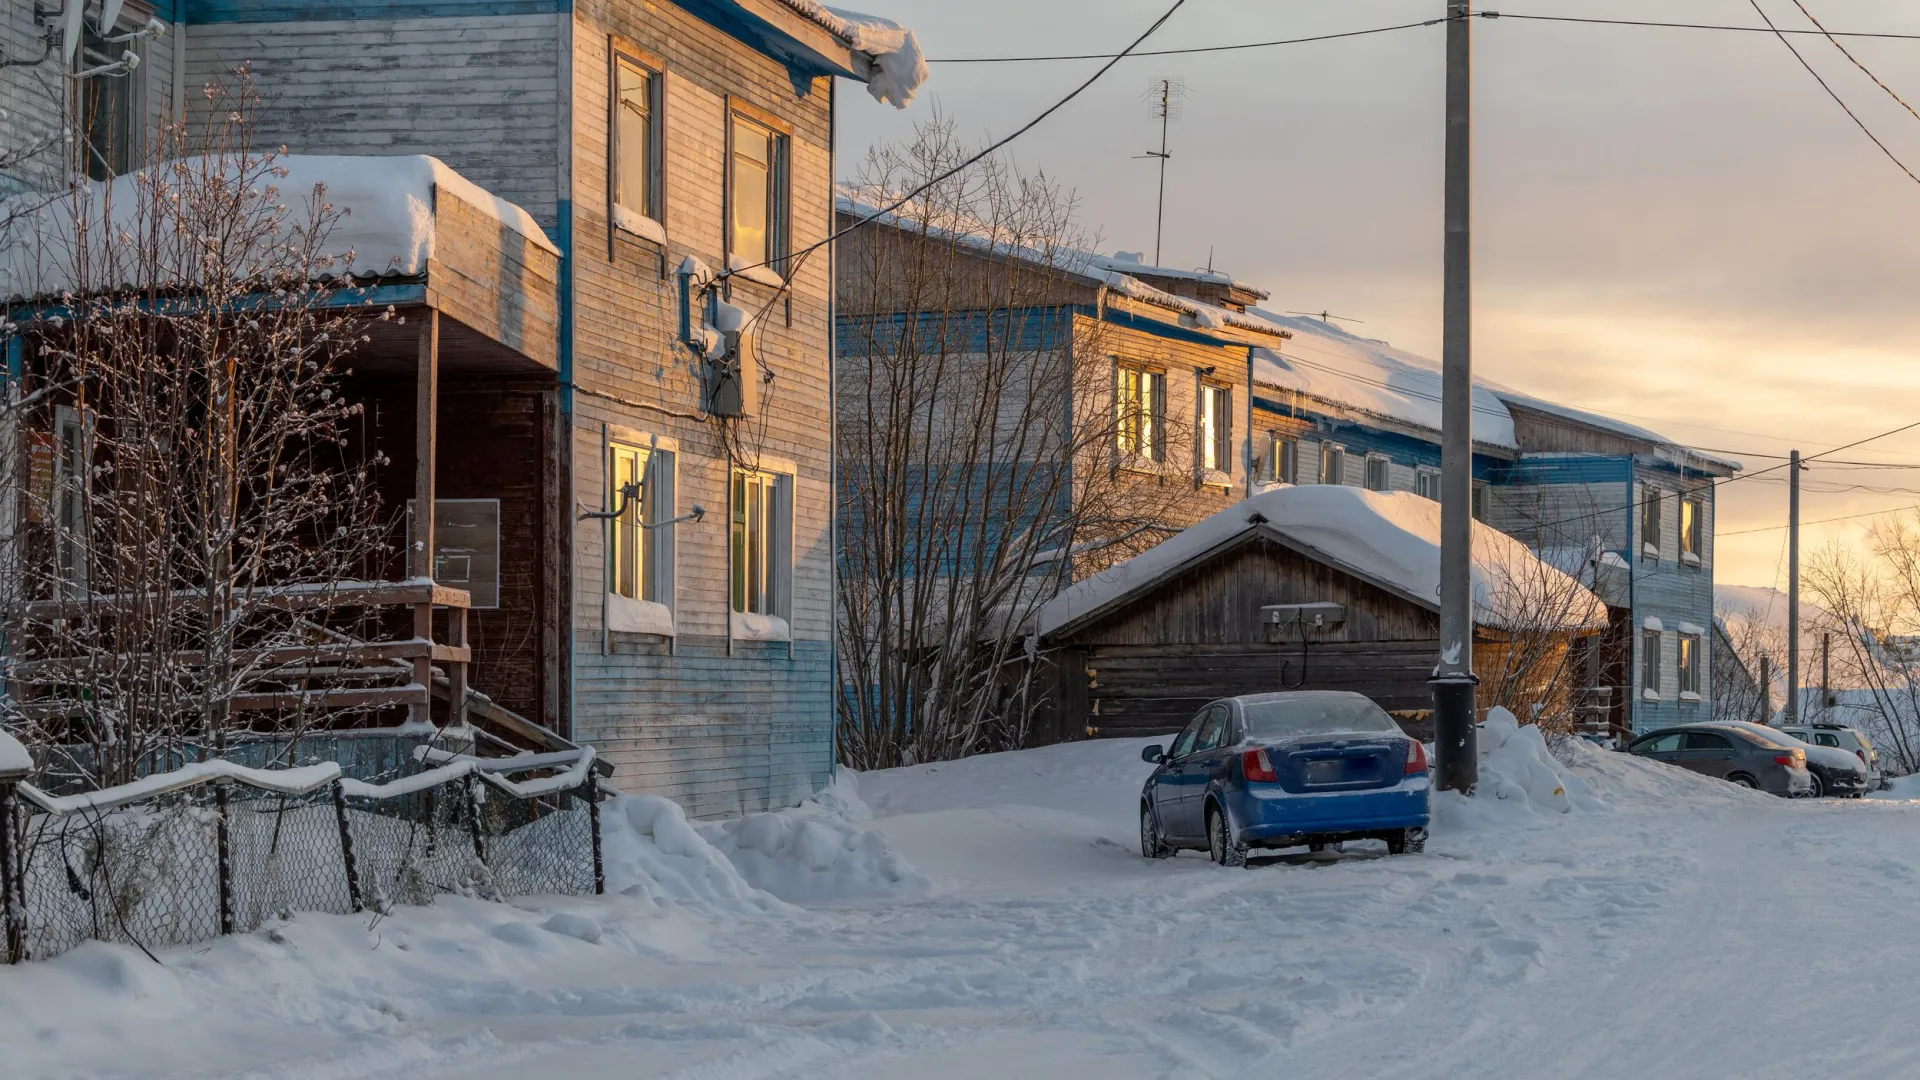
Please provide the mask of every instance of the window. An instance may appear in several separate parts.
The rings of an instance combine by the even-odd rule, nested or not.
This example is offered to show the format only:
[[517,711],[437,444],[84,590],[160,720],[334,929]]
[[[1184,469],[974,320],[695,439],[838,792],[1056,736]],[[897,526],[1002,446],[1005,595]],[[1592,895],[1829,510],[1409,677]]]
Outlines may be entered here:
[[[143,69],[135,66],[130,72],[94,74],[80,81],[76,100],[80,113],[78,128],[84,136],[80,145],[82,170],[89,179],[104,180],[127,173],[132,168],[134,144],[140,130],[135,118]],[[75,61],[76,70],[86,70],[114,64],[128,51],[141,52],[137,42],[108,43],[90,27],[83,32],[82,47]]]
[[1680,693],[1698,696],[1700,692],[1700,654],[1702,639],[1699,635],[1683,634],[1679,640],[1679,658],[1678,672]]
[[1198,737],[1193,747],[1193,752],[1202,752],[1214,749],[1221,745],[1228,719],[1226,708],[1219,706],[1213,706],[1208,709]]
[[1645,693],[1658,695],[1660,688],[1660,672],[1662,632],[1657,630],[1643,630],[1641,637],[1641,652],[1640,663],[1642,688]]
[[1197,437],[1200,469],[1221,472],[1231,472],[1231,390],[1225,387],[1203,384],[1199,387]]
[[[500,500],[491,498],[434,499],[432,578],[436,583],[467,591],[470,597],[470,609],[497,609],[500,605]],[[412,549],[415,501],[407,501],[407,550]]]
[[1323,443],[1321,447],[1319,482],[1323,484],[1343,484],[1345,480],[1345,463],[1346,455],[1344,447],[1333,444]]
[[1474,519],[1483,522],[1487,520],[1490,514],[1490,506],[1491,500],[1490,485],[1479,481],[1474,481],[1471,490],[1471,514]]
[[1733,747],[1732,742],[1725,736],[1717,733],[1693,731],[1685,733],[1684,749],[1692,751],[1731,751]]
[[792,498],[792,477],[760,472],[738,471],[734,472],[730,522],[731,599],[733,612],[788,618],[790,605]]
[[1270,443],[1267,458],[1267,477],[1269,481],[1293,483],[1297,481],[1298,473],[1298,443],[1295,439],[1275,434],[1269,434]]
[[659,124],[660,77],[630,57],[616,54],[613,93],[613,194],[615,223],[629,231],[638,232],[633,216],[664,221],[664,209],[661,204],[662,166],[660,157],[663,147]]
[[1696,495],[1687,495],[1680,500],[1680,546],[1683,560],[1698,563],[1702,556],[1702,530],[1704,514],[1704,500]]
[[1210,715],[1210,710],[1202,710],[1183,730],[1173,744],[1168,757],[1179,758],[1191,753],[1200,730]]
[[764,125],[736,114],[732,117],[728,198],[730,231],[729,253],[745,266],[766,266],[777,273],[786,254],[785,191],[786,137]]
[[[615,444],[610,449],[610,459],[608,502],[611,510],[619,512],[611,524],[612,537],[609,550],[609,592],[632,599],[660,602],[660,591],[651,554],[653,539],[645,526],[653,517],[649,512],[648,469],[650,454],[649,449]],[[629,488],[637,493],[637,497],[628,497]]]
[[1373,491],[1390,491],[1390,477],[1389,458],[1377,455],[1369,455],[1366,460],[1365,484],[1367,489]]
[[86,491],[89,460],[90,424],[74,409],[62,405],[56,409],[51,517],[55,530],[54,539],[58,569],[62,580],[74,594],[85,594],[88,584],[88,513]]
[[1643,548],[1647,554],[1657,557],[1660,549],[1661,529],[1661,511],[1662,495],[1658,488],[1650,484],[1643,485],[1641,502],[1642,516],[1640,534]]
[[1813,732],[1813,740],[1816,745],[1839,748],[1841,745],[1838,737],[1832,734],[1821,732]]
[[1671,753],[1679,751],[1685,736],[1685,732],[1671,732],[1644,741],[1635,745],[1632,749],[1634,753]]
[[1117,447],[1122,454],[1142,459],[1158,461],[1164,457],[1163,421],[1164,417],[1165,375],[1141,368],[1123,364],[1117,368],[1116,404],[1117,410]]
[[1440,500],[1440,473],[1435,470],[1423,467],[1418,470],[1416,476],[1416,490],[1420,496],[1436,501]]

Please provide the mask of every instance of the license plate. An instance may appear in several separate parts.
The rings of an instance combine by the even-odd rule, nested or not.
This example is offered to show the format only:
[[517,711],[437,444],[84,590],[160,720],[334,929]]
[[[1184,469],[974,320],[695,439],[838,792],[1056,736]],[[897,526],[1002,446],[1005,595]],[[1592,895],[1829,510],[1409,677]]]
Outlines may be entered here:
[[1306,764],[1306,780],[1308,784],[1331,784],[1344,782],[1346,778],[1346,763],[1339,759],[1320,761],[1311,761]]

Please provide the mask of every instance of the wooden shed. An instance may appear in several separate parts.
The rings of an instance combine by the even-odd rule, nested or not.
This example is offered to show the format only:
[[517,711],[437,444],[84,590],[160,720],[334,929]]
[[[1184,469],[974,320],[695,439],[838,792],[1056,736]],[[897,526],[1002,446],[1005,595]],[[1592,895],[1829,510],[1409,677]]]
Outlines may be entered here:
[[[1431,737],[1431,692],[1427,680],[1438,655],[1438,505],[1415,494],[1318,485],[1272,489],[1213,516],[1164,543],[1065,591],[1042,610],[1035,631],[1053,683],[1052,706],[1040,725],[1058,739],[1165,734],[1177,730],[1207,701],[1224,696],[1289,689],[1348,690],[1366,694],[1395,716],[1411,734]],[[1563,650],[1606,627],[1605,606],[1578,582],[1541,562],[1511,537],[1475,523],[1476,670],[1498,670],[1507,651],[1520,647]]]

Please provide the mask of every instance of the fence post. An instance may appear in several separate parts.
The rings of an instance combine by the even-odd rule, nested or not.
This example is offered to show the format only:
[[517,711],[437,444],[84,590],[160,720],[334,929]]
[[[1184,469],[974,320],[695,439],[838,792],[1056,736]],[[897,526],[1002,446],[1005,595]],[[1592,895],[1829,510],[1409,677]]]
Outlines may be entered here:
[[475,856],[485,866],[486,856],[480,820],[481,805],[472,774],[468,773],[463,779],[466,797],[471,838]]
[[215,782],[217,860],[220,930],[221,935],[233,934],[235,925],[231,856],[230,832],[228,819],[229,785],[226,780]]
[[599,799],[600,792],[597,775],[589,767],[586,793],[590,820],[594,883],[594,895],[603,895],[605,891],[605,881]]
[[348,822],[343,783],[337,779],[332,785],[332,795],[340,839],[346,881],[352,912],[361,913],[364,908],[351,834]]
[[15,810],[17,783],[0,779],[0,921],[5,925],[0,937],[0,959],[9,964],[18,964],[24,959],[25,927],[24,876],[16,864],[22,863],[15,850],[16,825]]

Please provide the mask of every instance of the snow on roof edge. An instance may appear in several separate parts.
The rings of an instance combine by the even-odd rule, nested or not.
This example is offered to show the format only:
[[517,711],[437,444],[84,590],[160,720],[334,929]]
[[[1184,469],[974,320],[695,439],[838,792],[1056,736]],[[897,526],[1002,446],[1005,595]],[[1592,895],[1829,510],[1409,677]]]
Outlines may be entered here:
[[891,19],[822,5],[813,0],[779,0],[783,5],[803,18],[827,31],[848,47],[854,58],[855,76],[867,85],[869,93],[879,102],[904,110],[930,73],[914,31]]
[[[1409,492],[1377,492],[1335,485],[1283,486],[1262,492],[1214,514],[1147,551],[1069,586],[1041,608],[1034,630],[1043,637],[1094,616],[1254,529],[1269,529],[1348,572],[1383,585],[1436,610],[1439,600],[1439,504]],[[1497,588],[1495,574],[1542,582],[1568,601],[1559,630],[1593,629],[1606,626],[1606,607],[1595,594],[1561,571],[1540,560],[1516,539],[1475,521],[1473,579],[1477,624],[1511,630],[1527,613],[1513,611],[1512,593]]]

